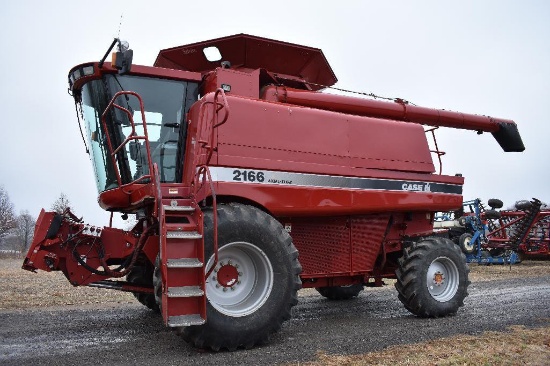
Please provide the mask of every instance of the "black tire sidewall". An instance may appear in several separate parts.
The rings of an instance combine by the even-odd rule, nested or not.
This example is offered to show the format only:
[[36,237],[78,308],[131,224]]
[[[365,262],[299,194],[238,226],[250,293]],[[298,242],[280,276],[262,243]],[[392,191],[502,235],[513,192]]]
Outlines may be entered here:
[[[297,274],[293,266],[293,259],[290,251],[291,238],[279,223],[266,213],[250,206],[240,205],[219,205],[218,210],[218,240],[219,250],[229,243],[244,242],[252,244],[264,252],[271,264],[273,271],[273,283],[271,291],[266,301],[252,314],[236,317],[223,314],[211,305],[207,296],[207,324],[197,327],[188,327],[183,331],[191,335],[199,329],[205,339],[223,338],[221,344],[231,343],[239,345],[250,342],[256,333],[259,338],[252,341],[259,344],[265,336],[279,328],[281,323],[287,319],[281,319],[282,314],[289,311],[289,303],[295,291],[295,279]],[[204,214],[205,261],[207,262],[213,254],[213,215],[211,210],[205,210]]]
[[[466,254],[473,254],[476,250],[476,244],[471,242],[473,237],[470,233],[464,233],[459,237],[458,242],[460,247],[462,251]],[[470,241],[469,244],[470,242],[471,249],[468,249],[466,245],[466,241],[469,237]]]
[[[468,279],[466,270],[467,266],[463,256],[457,251],[451,250],[447,247],[442,247],[437,250],[428,252],[422,259],[423,264],[420,271],[419,278],[420,285],[418,289],[418,296],[424,297],[425,305],[430,308],[430,312],[436,317],[454,313],[463,305],[463,300],[467,293],[467,287]],[[441,302],[433,298],[428,289],[427,282],[427,275],[428,269],[432,262],[439,258],[448,258],[454,263],[457,268],[459,285],[453,298],[445,302]]]

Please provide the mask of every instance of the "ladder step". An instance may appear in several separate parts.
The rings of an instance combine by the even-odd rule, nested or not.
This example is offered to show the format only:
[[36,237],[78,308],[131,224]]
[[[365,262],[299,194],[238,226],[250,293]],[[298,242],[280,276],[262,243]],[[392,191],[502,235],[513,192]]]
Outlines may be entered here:
[[195,211],[195,208],[191,206],[179,206],[163,205],[165,211],[180,212],[191,212]]
[[172,298],[175,297],[197,297],[202,296],[204,295],[204,291],[198,286],[184,286],[182,287],[169,287],[168,290],[167,296]]
[[199,233],[195,231],[168,231],[167,234],[167,239],[201,239],[202,235]]
[[202,268],[203,264],[199,259],[195,258],[183,258],[179,259],[167,259],[167,267],[170,268]]
[[186,326],[201,325],[205,323],[205,320],[198,314],[189,314],[191,315],[169,316],[168,319],[168,326],[171,327],[181,327]]

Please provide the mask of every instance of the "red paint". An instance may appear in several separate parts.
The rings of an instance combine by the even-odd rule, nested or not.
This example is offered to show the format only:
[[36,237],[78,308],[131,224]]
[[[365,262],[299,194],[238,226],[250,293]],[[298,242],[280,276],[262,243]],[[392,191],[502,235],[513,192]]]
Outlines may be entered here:
[[[197,172],[224,166],[236,169],[309,174],[318,177],[359,178],[449,185],[460,188],[464,182],[462,176],[437,175],[423,125],[440,126],[491,132],[502,145],[511,145],[510,151],[522,151],[523,145],[514,121],[414,106],[400,100],[389,102],[324,94],[317,91],[336,83],[337,79],[320,49],[246,35],[238,35],[161,50],[153,67],[132,65],[130,75],[199,82],[200,100],[194,103],[185,117],[186,138],[180,149],[184,151],[182,183],[156,184],[154,173],[149,182],[137,181],[100,193],[98,202],[106,210],[140,214],[141,220],[131,232],[105,227],[98,236],[83,233],[84,224],[65,218],[54,239],[45,237],[56,214],[42,211],[37,222],[34,239],[24,264],[24,269],[61,270],[74,285],[84,285],[106,279],[106,275],[92,273],[74,258],[84,256],[89,267],[96,268],[127,263],[135,254],[152,265],[160,252],[163,283],[162,308],[165,322],[173,315],[199,314],[206,319],[206,298],[201,295],[186,297],[169,297],[166,289],[188,286],[204,290],[206,267],[169,266],[169,260],[193,260],[205,264],[202,235],[203,219],[200,205],[215,207],[216,203],[237,202],[251,204],[268,212],[289,228],[303,268],[302,278],[305,287],[333,286],[357,283],[380,286],[384,277],[393,277],[404,246],[418,238],[433,234],[433,212],[461,209],[463,196],[459,193],[437,193],[426,190],[408,191],[404,188],[374,189],[309,185],[216,181],[197,176]],[[76,66],[70,75],[86,66],[93,66],[93,73],[75,80],[70,86],[77,101],[86,82],[118,71],[106,62],[101,69],[97,62]],[[217,274],[219,284],[228,287],[239,278],[238,271],[232,265],[222,265]],[[203,55],[204,48],[216,46],[222,55],[222,60],[210,62]],[[192,207],[192,212],[169,211],[173,202],[178,206]],[[198,233],[191,239],[174,233]],[[221,61],[230,61],[231,67],[222,67]],[[110,146],[111,153],[119,147]]]
[[217,272],[216,277],[219,284],[224,287],[232,287],[237,283],[239,276],[238,270],[232,265],[228,264],[221,266]]

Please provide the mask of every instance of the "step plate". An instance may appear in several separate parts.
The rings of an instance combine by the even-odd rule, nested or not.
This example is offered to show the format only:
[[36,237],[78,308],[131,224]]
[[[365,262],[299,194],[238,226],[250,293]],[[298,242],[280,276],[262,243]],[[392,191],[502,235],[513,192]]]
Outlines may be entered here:
[[191,206],[177,206],[163,205],[165,211],[170,212],[194,212],[195,210],[195,208]]
[[201,325],[205,323],[205,320],[198,314],[190,314],[192,315],[170,316],[168,319],[168,326],[171,327],[181,327],[197,325]]
[[198,286],[185,286],[181,287],[169,287],[168,290],[167,296],[171,298],[180,297],[199,297],[204,295],[204,291]]
[[199,233],[195,231],[168,231],[166,235],[167,239],[201,239],[202,237],[203,236]]
[[195,258],[183,258],[179,259],[167,259],[167,267],[170,268],[202,268],[203,264],[199,259]]

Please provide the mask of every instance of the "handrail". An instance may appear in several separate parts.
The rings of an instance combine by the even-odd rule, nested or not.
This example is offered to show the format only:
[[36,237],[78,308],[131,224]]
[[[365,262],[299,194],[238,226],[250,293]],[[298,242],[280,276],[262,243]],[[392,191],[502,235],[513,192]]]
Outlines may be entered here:
[[[205,115],[202,110],[206,109],[206,105],[212,104],[214,105],[213,120],[211,127],[208,141],[200,140],[198,141],[202,147],[206,149],[208,153],[207,152],[206,165],[210,162],[212,156],[215,149],[213,146],[214,144],[214,133],[215,129],[227,122],[230,112],[229,107],[225,93],[223,89],[218,88],[214,94],[213,101],[206,101],[201,105],[201,115]],[[225,109],[225,114],[221,122],[219,122],[219,112],[223,109]],[[221,95],[223,103],[218,102],[218,96]]]
[[198,192],[198,181],[201,175],[203,182],[201,188],[206,187],[206,180],[208,180],[209,185],[210,189],[210,193],[212,197],[213,219],[213,227],[214,231],[213,236],[213,243],[214,261],[211,267],[207,272],[205,276],[206,280],[208,278],[216,266],[218,262],[218,230],[217,199],[211,174],[209,167],[206,165],[202,165],[198,167],[197,172],[195,176],[196,183],[194,185],[194,197],[196,197]]
[[[201,189],[205,188],[207,181],[210,189],[210,194],[212,198],[213,218],[213,247],[214,261],[212,265],[205,274],[205,278],[209,277],[216,266],[218,262],[218,226],[217,203],[217,199],[213,182],[210,170],[208,166],[214,151],[214,130],[227,122],[229,115],[229,107],[225,93],[223,89],[218,88],[214,94],[213,101],[203,103],[201,107],[201,115],[203,115],[207,105],[214,104],[213,114],[209,137],[209,141],[199,140],[200,146],[208,151],[206,161],[202,164],[198,165],[193,184],[193,196],[197,197],[200,178],[202,175],[202,184],[200,184]],[[219,113],[222,109],[226,109],[222,120],[219,122]],[[221,94],[222,102],[218,102],[218,98]]]
[[[217,117],[219,111],[225,108],[225,114],[224,119],[220,122],[216,123],[212,128],[216,128],[226,123],[229,116],[229,107],[225,93],[223,89],[222,88],[218,88],[215,93],[214,96],[214,103],[218,106],[215,111]],[[221,94],[223,101],[223,105],[219,104],[217,100],[219,94]]]
[[435,153],[437,155],[439,163],[439,173],[441,176],[443,166],[441,157],[447,153],[439,150],[436,137],[435,134],[435,130],[439,129],[439,125],[428,129],[424,131],[426,133],[431,132],[432,136],[434,142],[435,150],[430,150],[431,153]]
[[[101,117],[102,126],[106,136],[112,164],[115,171],[119,188],[123,188],[139,182],[145,179],[150,179],[152,182],[152,160],[151,155],[144,109],[142,98],[136,92],[130,91],[119,91],[114,95],[102,114]],[[120,152],[124,146],[133,140],[144,140],[145,142],[146,153],[148,162],[149,174],[143,175],[136,179],[126,184],[122,184],[122,180],[119,168],[117,162],[116,154]],[[113,145],[111,139],[107,126],[106,115],[113,107],[124,112],[128,117],[131,127],[131,132],[120,145],[113,149]],[[137,98],[140,106],[140,111],[142,119],[141,123],[143,127],[143,135],[137,135],[135,129],[135,124],[132,113],[127,109],[115,103],[116,98],[123,95],[131,95]]]

